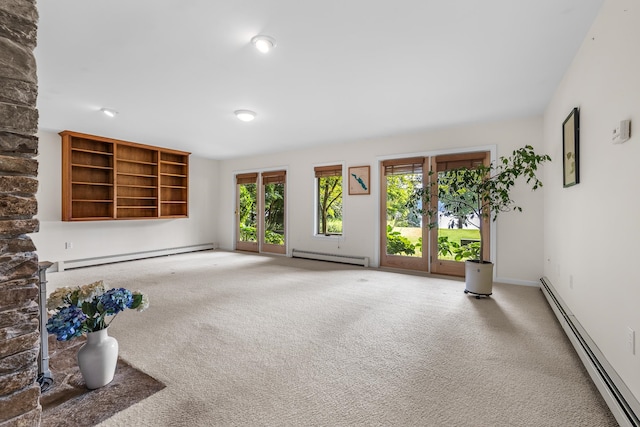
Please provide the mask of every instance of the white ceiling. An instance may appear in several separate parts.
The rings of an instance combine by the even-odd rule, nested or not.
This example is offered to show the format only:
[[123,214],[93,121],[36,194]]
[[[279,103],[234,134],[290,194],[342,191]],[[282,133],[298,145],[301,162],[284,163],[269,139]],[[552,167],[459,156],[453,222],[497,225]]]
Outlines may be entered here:
[[[66,129],[188,151],[203,157],[222,159],[463,124],[542,114],[604,0],[107,0],[39,0],[39,35],[36,56],[38,62],[40,129],[58,131]],[[277,39],[277,47],[268,55],[260,54],[249,42],[255,34],[267,34]],[[252,123],[241,123],[232,113],[238,109],[252,109],[259,115]],[[98,112],[104,106],[120,112],[113,120]]]

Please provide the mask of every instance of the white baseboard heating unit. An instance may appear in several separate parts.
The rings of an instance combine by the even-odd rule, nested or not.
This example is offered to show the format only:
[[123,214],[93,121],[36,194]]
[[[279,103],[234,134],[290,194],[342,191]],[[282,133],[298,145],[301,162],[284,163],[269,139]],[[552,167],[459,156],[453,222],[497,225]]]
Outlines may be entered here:
[[163,256],[192,252],[215,249],[216,244],[211,243],[181,247],[170,248],[155,250],[105,256],[72,260],[58,261],[57,271],[61,271],[76,268],[99,265],[117,262],[128,261]]
[[292,257],[297,258],[302,258],[316,260],[329,261],[333,262],[360,265],[364,267],[369,267],[369,257],[344,255],[340,254],[332,254],[328,253],[316,252],[293,249],[292,252]]
[[552,286],[548,278],[544,277],[540,279],[542,291],[589,374],[609,407],[620,426],[629,426],[636,427],[640,426],[640,404],[621,379],[571,312]]

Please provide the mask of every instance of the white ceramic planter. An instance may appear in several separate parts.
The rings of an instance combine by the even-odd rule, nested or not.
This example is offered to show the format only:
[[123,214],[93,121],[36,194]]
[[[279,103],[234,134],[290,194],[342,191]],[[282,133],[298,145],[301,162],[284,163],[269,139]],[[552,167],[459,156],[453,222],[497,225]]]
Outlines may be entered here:
[[118,343],[116,339],[108,335],[107,328],[93,332],[87,334],[87,341],[78,351],[77,358],[79,367],[88,389],[95,389],[104,386],[112,381],[115,373],[118,355]]
[[471,293],[480,296],[488,296],[492,294],[493,274],[493,263],[483,263],[471,261],[465,261],[465,293]]

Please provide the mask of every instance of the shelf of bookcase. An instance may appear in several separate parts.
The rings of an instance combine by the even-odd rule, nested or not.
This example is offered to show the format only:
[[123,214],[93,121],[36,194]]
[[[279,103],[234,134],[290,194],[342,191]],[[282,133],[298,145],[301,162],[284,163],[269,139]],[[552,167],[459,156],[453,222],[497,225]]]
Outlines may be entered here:
[[93,150],[88,149],[76,148],[72,147],[71,150],[75,152],[80,152],[93,154],[109,156],[113,156],[113,153],[109,152]]
[[74,163],[70,165],[73,167],[78,167],[92,169],[111,170],[113,170],[113,167],[107,166],[97,166],[95,165],[81,164]]

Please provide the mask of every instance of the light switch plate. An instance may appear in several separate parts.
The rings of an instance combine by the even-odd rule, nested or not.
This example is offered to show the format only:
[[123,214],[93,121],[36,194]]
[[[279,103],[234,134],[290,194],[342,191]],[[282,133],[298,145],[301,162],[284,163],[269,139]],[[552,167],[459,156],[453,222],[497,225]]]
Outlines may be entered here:
[[624,120],[613,130],[612,141],[615,144],[619,144],[627,141],[630,137],[630,120]]

